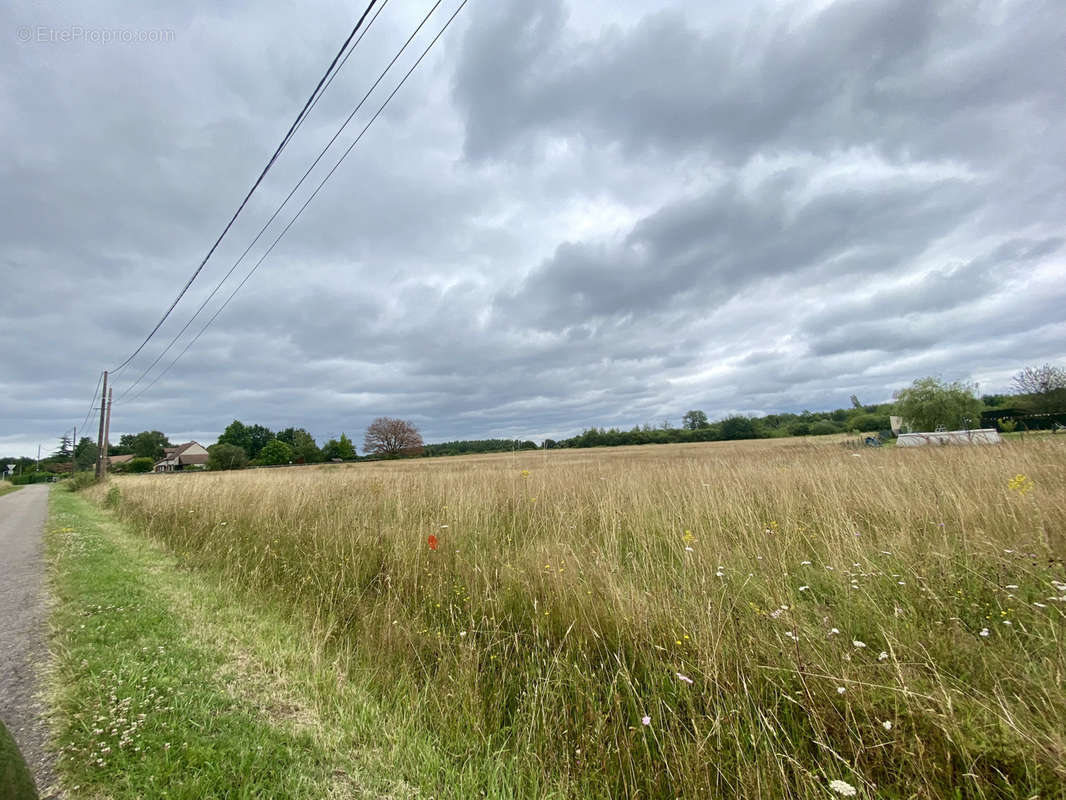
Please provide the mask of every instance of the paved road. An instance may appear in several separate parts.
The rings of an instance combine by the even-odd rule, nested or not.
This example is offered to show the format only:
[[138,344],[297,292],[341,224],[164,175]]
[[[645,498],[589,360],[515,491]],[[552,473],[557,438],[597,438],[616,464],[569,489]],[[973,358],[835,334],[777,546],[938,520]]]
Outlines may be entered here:
[[38,690],[37,669],[47,662],[47,650],[45,636],[46,608],[44,579],[43,528],[47,513],[48,485],[30,485],[0,498],[0,716],[22,750],[33,773],[42,797],[49,796],[45,790],[54,782],[51,764],[45,752],[46,728],[42,718],[43,709],[36,696]]

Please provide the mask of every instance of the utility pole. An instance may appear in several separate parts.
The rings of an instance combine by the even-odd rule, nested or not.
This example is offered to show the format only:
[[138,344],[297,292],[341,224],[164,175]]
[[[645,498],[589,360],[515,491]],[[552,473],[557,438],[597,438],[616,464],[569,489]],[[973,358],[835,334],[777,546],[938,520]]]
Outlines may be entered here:
[[73,434],[73,442],[71,452],[71,468],[70,472],[73,479],[76,469],[76,457],[77,435],[77,427],[74,425]]
[[98,456],[96,465],[95,476],[97,480],[102,479],[106,453],[104,447],[104,424],[106,408],[107,382],[108,374],[106,370],[103,373],[103,390],[101,396],[100,416],[98,437],[97,441],[98,449]]
[[109,437],[110,420],[113,395],[113,389],[109,388],[106,406],[107,410],[105,419],[104,438],[104,456],[102,473],[102,477],[106,478],[108,463]]

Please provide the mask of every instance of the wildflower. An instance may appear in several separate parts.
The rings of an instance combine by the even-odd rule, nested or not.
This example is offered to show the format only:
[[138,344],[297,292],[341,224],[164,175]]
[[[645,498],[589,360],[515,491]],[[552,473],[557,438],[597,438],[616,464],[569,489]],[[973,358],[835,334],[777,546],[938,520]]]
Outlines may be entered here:
[[887,731],[891,731],[893,724],[890,720],[886,720],[881,723],[882,727]]
[[864,642],[857,640],[853,640],[852,644],[854,648],[861,649],[866,647],[866,645]]
[[1005,586],[1006,589],[1011,590],[1015,590],[1019,588],[1019,586],[1014,584],[1009,584]]
[[841,687],[837,687],[836,692],[840,695],[842,695],[846,693],[846,688],[842,686]]
[[525,469],[523,469],[520,474],[524,478],[526,478],[530,476],[530,471]]
[[799,587],[798,591],[803,592],[808,590],[810,586],[804,585]]
[[878,656],[878,661],[883,661],[888,659],[889,655],[886,651],[882,651]]
[[436,551],[438,548],[438,539],[434,534],[429,534],[427,541],[428,545],[431,550]]
[[840,632],[838,628],[833,627],[829,632],[828,636],[839,635]]
[[812,562],[808,560],[805,560],[801,562],[801,566],[806,566],[811,565]]
[[843,780],[835,779],[829,782],[829,788],[841,796],[855,796],[857,792],[856,788]]
[[1034,488],[1034,484],[1031,479],[1023,474],[1017,474],[1008,481],[1008,489],[1014,491],[1023,496],[1032,492]]
[[449,525],[445,524],[443,524],[439,526],[441,529],[445,529],[449,528]]
[[1040,608],[1047,608],[1046,604],[1045,604],[1038,602],[1034,602],[1033,605]]
[[675,674],[678,679],[690,685],[694,683],[692,679],[685,675],[679,672],[675,673]]
[[685,530],[683,536],[683,540],[686,544],[690,544],[696,541],[695,537],[690,530]]
[[686,552],[694,552],[694,550],[691,546],[687,546],[684,548]]
[[986,627],[981,629],[980,633],[978,634],[983,637],[987,637],[991,634],[990,633],[989,629]]
[[650,726],[651,722],[651,720],[650,716],[646,715],[642,717],[641,721],[644,726]]

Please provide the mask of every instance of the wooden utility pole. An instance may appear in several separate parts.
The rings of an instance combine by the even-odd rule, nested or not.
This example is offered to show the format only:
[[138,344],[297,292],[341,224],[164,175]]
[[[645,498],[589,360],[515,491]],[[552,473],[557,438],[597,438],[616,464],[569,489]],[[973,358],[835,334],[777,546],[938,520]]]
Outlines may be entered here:
[[109,388],[107,395],[107,401],[106,405],[107,411],[105,419],[104,436],[104,455],[102,473],[102,477],[106,477],[108,465],[109,435],[110,422],[113,394],[113,389]]
[[106,406],[107,386],[108,372],[104,370],[103,375],[103,390],[101,396],[100,416],[98,437],[97,441],[98,449],[98,456],[96,465],[95,476],[97,480],[102,479],[106,454],[104,446],[104,433]]
[[71,477],[74,477],[76,469],[76,457],[77,435],[77,427],[74,425],[73,434],[73,440],[71,452]]

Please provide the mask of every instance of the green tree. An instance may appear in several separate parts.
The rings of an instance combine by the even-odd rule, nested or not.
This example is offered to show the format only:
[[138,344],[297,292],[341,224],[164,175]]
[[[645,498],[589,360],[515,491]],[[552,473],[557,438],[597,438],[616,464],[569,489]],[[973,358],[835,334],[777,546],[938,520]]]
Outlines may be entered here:
[[324,458],[329,459],[334,459],[334,458],[347,460],[356,458],[356,451],[354,446],[350,439],[342,432],[339,440],[331,439],[324,445],[321,452]]
[[701,410],[690,410],[683,415],[682,420],[682,428],[690,430],[696,430],[708,427],[709,423],[706,413]]
[[125,466],[125,471],[132,473],[147,473],[153,470],[155,462],[152,458],[142,457],[137,457],[130,460]]
[[277,433],[276,438],[290,446],[293,451],[293,460],[299,463],[315,463],[322,460],[322,453],[313,436],[304,429],[291,427]]
[[978,424],[980,419],[981,404],[976,395],[976,388],[971,384],[959,381],[947,383],[935,377],[926,377],[915,380],[912,385],[895,393],[895,411],[912,431],[934,431],[939,427],[951,430],[970,428]]
[[207,448],[209,453],[208,470],[231,470],[244,468],[248,462],[247,452],[240,446],[219,442]]
[[746,417],[735,415],[722,420],[720,424],[722,438],[726,440],[749,439],[756,438],[756,430],[752,420]]
[[157,461],[164,456],[164,449],[171,446],[171,442],[163,432],[152,430],[154,431],[145,431],[135,434],[126,434],[120,437],[118,450],[124,454],[132,454],[138,457],[151,458]]
[[92,469],[96,462],[99,450],[95,442],[91,439],[87,437],[82,437],[79,441],[75,448],[74,455],[77,469],[82,470]]
[[52,456],[59,459],[68,459],[72,457],[74,443],[71,437],[65,433],[61,437],[59,448]]
[[247,455],[250,449],[250,434],[247,426],[238,420],[234,420],[223,432],[218,438],[217,444],[225,444],[239,447],[243,449]]
[[290,463],[293,459],[293,450],[287,443],[275,438],[267,443],[259,452],[258,460],[261,464],[268,465],[278,465]]

